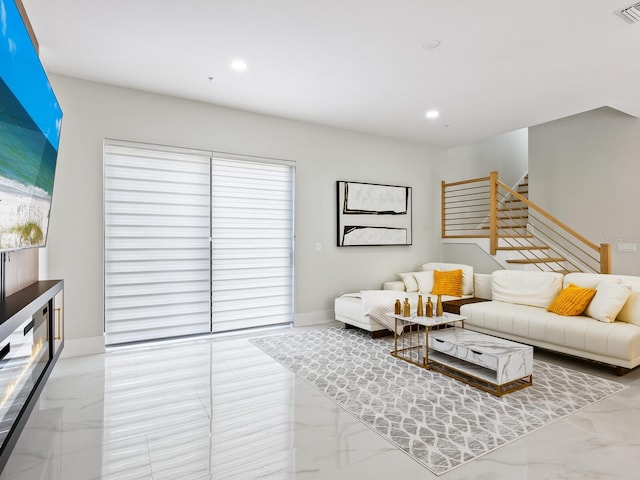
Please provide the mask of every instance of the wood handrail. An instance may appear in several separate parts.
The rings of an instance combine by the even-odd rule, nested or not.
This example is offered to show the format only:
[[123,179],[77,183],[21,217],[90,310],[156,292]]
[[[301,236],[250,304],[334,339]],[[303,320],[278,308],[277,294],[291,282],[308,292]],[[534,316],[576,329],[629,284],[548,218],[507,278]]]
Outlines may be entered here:
[[489,224],[490,238],[490,250],[492,256],[496,254],[499,242],[498,235],[498,223],[497,219],[498,215],[498,201],[497,203],[498,195],[498,172],[492,171],[490,175],[490,184],[489,188],[490,198],[490,220]]
[[507,186],[499,180],[496,182],[511,195],[524,203],[529,207],[534,209],[541,215],[568,233],[599,253],[599,246],[591,242],[571,228],[542,209],[514,190]]
[[612,245],[608,243],[602,243],[600,246],[600,269],[601,269],[600,273],[604,273],[606,274],[611,273],[612,265],[612,259],[611,255],[612,249]]
[[442,182],[443,187],[449,187],[466,184],[478,182],[483,181],[490,181],[491,177],[489,176],[487,177],[482,177],[474,179],[467,180],[449,183]]
[[[502,226],[498,223],[499,219],[500,204],[504,201],[523,202],[522,210],[531,209],[541,216],[544,221],[540,224],[554,231],[568,242],[571,237],[596,253],[597,257],[580,248],[577,243],[573,245],[586,257],[584,259],[575,258],[593,271],[597,269],[592,266],[588,266],[591,261],[599,262],[600,273],[611,273],[611,245],[606,243],[598,245],[592,242],[532,202],[525,196],[509,187],[499,180],[497,171],[492,171],[490,176],[448,183],[442,180],[442,238],[489,238],[489,248],[492,255],[496,255],[499,245],[499,238],[506,236],[500,235],[501,229],[515,229],[527,227],[515,223],[511,226]],[[474,223],[455,223],[447,222],[446,214],[449,208],[462,209],[458,206],[452,207],[450,203],[461,203],[469,207],[470,198],[466,200],[461,197],[472,197],[480,194],[476,193],[469,194],[468,190],[487,187],[489,195],[485,217],[472,216],[454,218],[458,220],[484,218],[478,225],[484,224],[485,232],[489,230],[488,235],[471,233],[472,228],[458,228],[452,229],[447,227],[471,225]],[[480,182],[489,182],[485,185],[471,188],[454,189],[447,192],[446,188],[463,185],[467,185]],[[459,230],[471,232],[466,235],[451,235],[446,233]],[[577,266],[574,262],[569,262],[573,267]],[[450,214],[460,214],[449,210]],[[477,207],[485,206],[484,202]],[[536,217],[532,216],[530,220]]]

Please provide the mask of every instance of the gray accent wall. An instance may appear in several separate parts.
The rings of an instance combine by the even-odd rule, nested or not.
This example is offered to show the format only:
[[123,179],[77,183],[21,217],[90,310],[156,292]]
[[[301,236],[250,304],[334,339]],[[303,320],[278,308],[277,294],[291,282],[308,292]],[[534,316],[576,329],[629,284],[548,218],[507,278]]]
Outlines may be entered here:
[[640,203],[640,119],[608,107],[598,109],[529,128],[529,169],[530,199],[591,241],[597,244],[609,242],[613,244],[612,273],[640,275],[640,252],[631,253],[618,251],[620,243],[637,243],[640,249],[640,226],[638,210]]

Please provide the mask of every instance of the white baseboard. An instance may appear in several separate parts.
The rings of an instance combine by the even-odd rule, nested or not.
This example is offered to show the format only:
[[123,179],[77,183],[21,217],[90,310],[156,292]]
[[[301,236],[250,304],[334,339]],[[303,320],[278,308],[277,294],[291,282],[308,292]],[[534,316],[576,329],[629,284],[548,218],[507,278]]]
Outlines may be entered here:
[[334,310],[326,310],[324,311],[319,311],[304,313],[296,313],[294,317],[294,326],[299,327],[303,327],[315,325],[326,324],[331,323],[335,321]]
[[64,339],[64,347],[61,354],[61,358],[67,358],[88,355],[99,354],[105,352],[105,340],[104,336],[98,336],[94,337],[88,337],[76,339]]

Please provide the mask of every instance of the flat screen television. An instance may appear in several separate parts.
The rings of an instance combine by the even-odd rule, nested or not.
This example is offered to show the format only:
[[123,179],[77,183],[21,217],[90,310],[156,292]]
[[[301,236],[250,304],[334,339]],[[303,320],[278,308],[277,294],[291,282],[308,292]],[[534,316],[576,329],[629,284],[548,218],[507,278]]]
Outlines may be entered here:
[[26,248],[41,247],[46,244],[62,117],[62,112],[19,11],[14,0],[0,0],[0,107],[0,251],[9,251]]

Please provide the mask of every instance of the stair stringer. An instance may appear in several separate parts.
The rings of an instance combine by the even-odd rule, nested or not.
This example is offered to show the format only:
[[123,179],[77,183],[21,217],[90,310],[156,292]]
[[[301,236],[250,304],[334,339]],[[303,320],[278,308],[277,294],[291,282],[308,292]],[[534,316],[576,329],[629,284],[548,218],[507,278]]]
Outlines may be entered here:
[[488,238],[442,238],[443,244],[463,244],[474,245],[479,248],[475,250],[480,252],[484,255],[498,264],[502,269],[515,270],[540,270],[534,265],[524,265],[507,263],[507,260],[512,259],[521,259],[523,256],[516,251],[498,251],[495,255],[491,255],[490,250],[490,242]]

